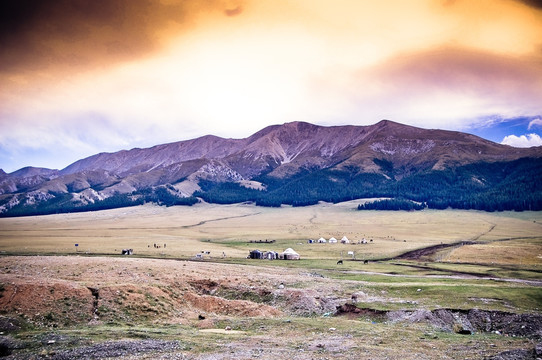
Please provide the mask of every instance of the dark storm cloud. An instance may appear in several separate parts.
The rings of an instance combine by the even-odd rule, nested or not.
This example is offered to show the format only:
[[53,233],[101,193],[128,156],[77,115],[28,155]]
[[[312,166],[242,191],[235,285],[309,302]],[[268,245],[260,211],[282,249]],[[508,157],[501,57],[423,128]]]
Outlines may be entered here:
[[180,26],[177,31],[184,26],[190,26],[191,17],[204,11],[216,9],[232,16],[241,13],[241,6],[228,8],[221,1],[188,1],[170,2],[166,5],[154,0],[110,0],[106,1],[84,0],[2,0],[0,4],[0,71],[4,73],[9,72],[30,71],[37,68],[68,67],[104,66],[115,62],[135,59],[156,51],[161,45],[160,41],[172,22]]
[[542,1],[540,0],[517,0],[527,5],[537,9],[542,10]]
[[1,54],[2,71],[10,71],[24,68],[29,69],[57,64],[62,65],[87,65],[107,58],[112,44],[116,41],[124,47],[126,55],[139,55],[153,49],[153,42],[148,32],[149,20],[143,12],[148,5],[143,1],[133,1],[121,0],[109,1],[65,0],[49,1],[10,0],[2,2],[1,17],[0,46],[4,49]]

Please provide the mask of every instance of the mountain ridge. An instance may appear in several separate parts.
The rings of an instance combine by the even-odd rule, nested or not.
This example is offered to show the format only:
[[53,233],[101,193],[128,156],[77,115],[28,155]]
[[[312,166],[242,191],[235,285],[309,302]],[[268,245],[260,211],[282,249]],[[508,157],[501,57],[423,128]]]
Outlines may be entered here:
[[[109,153],[100,153],[77,161],[60,170],[26,167],[9,174],[0,173],[0,216],[18,211],[25,213],[25,206],[39,212],[44,204],[62,200],[61,204],[52,207],[59,212],[63,207],[80,210],[104,201],[122,198],[122,203],[130,204],[129,199],[160,202],[160,196],[176,203],[195,202],[194,194],[207,201],[213,201],[209,196],[214,193],[215,199],[250,200],[276,197],[273,207],[285,203],[297,204],[295,197],[308,199],[298,205],[325,199],[324,190],[313,190],[310,182],[303,183],[304,189],[293,189],[303,176],[313,176],[312,183],[322,182],[317,175],[325,178],[326,186],[335,197],[329,198],[334,201],[343,197],[367,194],[367,188],[381,189],[372,195],[400,194],[395,189],[407,183],[406,179],[419,179],[427,174],[438,175],[447,171],[476,171],[468,167],[474,164],[491,164],[493,171],[498,171],[498,164],[503,167],[523,159],[542,159],[542,147],[521,149],[499,144],[462,132],[413,127],[388,120],[383,120],[375,124],[366,126],[343,125],[339,126],[320,126],[305,122],[291,122],[280,125],[270,125],[245,138],[235,139],[207,135],[193,139]],[[473,189],[481,183],[499,185],[484,178],[496,178],[492,173],[472,175]],[[534,160],[525,164],[518,162],[515,166],[531,166],[529,172],[542,178],[542,171]],[[259,182],[260,193],[251,193],[245,184]],[[291,197],[277,196],[280,186],[292,193]],[[350,191],[339,196],[339,183]],[[241,188],[217,186],[226,183],[238,184]],[[340,174],[339,180],[333,180],[333,172]],[[453,188],[453,183],[438,186]]]

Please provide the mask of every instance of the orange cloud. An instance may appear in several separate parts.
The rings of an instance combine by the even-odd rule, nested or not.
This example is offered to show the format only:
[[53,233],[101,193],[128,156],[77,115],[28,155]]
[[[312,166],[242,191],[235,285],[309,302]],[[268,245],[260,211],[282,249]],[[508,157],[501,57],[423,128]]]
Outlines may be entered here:
[[450,128],[461,129],[475,118],[496,114],[510,117],[541,113],[542,109],[537,99],[542,92],[542,69],[539,65],[539,59],[531,56],[516,57],[468,48],[445,46],[421,52],[403,53],[372,67],[360,69],[354,76],[349,77],[348,85],[342,87],[341,93],[356,104],[359,112],[374,117],[379,114],[383,117],[397,119],[407,119],[415,125],[437,127],[446,126]]

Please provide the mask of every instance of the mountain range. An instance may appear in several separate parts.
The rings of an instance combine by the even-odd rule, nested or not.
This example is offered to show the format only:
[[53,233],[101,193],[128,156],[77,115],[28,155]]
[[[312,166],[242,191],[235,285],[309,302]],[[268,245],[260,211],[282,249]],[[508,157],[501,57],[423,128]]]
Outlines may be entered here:
[[462,132],[423,129],[384,120],[369,126],[319,126],[303,122],[295,122],[267,127],[244,139],[226,139],[211,135],[142,149],[138,148],[111,153],[100,153],[75,162],[61,170],[27,167],[8,174],[0,169],[0,216],[33,215],[72,211],[84,211],[135,205],[150,201],[166,205],[191,205],[198,201],[225,203],[251,201],[263,206],[308,205],[323,201],[335,202],[360,198],[399,198],[420,203],[432,208],[459,208],[489,210],[542,210],[542,147],[518,148],[502,145]]

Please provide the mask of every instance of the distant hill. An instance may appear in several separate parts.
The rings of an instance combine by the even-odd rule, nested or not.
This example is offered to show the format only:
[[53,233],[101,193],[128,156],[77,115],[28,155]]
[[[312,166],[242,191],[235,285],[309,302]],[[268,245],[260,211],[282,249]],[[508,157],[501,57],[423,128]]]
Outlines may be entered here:
[[433,208],[458,208],[488,210],[542,210],[542,147],[521,149],[495,143],[466,133],[423,129],[384,120],[370,126],[342,126],[324,127],[302,122],[295,122],[267,127],[245,139],[226,139],[210,135],[191,140],[159,145],[150,148],[126,150],[113,153],[101,153],[78,161],[61,170],[27,167],[9,174],[0,172],[0,216],[10,216],[93,210],[135,205],[150,201],[165,205],[190,205],[201,200],[217,203],[229,203],[251,201],[263,206],[308,205],[323,201],[337,202],[365,197],[388,197],[412,200]]

